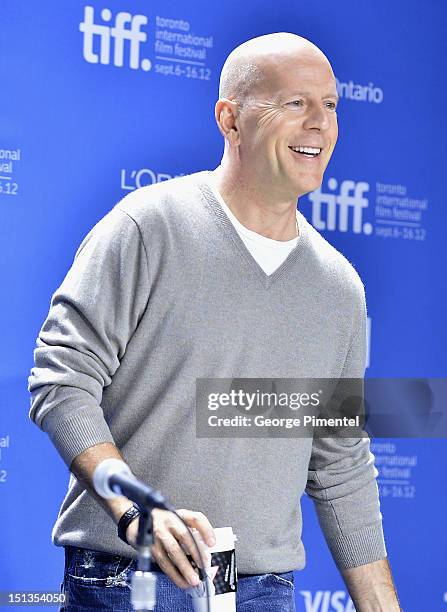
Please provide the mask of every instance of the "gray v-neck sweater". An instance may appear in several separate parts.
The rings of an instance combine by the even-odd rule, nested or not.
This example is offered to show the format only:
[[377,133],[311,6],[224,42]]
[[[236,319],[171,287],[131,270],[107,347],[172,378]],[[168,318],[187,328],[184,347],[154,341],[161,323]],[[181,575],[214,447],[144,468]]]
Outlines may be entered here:
[[[363,283],[350,263],[298,213],[300,235],[296,246],[278,269],[269,276],[256,263],[208,185],[208,170],[141,188],[125,196],[85,237],[65,278],[52,297],[49,313],[38,336],[28,388],[32,394],[30,417],[49,436],[67,465],[81,452],[94,444],[110,441],[117,445],[136,476],[162,492],[174,506],[203,512],[214,527],[232,526],[237,536],[237,565],[241,573],[264,573],[303,569],[305,563],[300,502],[304,490],[313,498],[320,524],[335,561],[340,569],[376,561],[386,556],[374,463],[368,439],[250,438],[197,438],[195,427],[196,378],[331,378],[364,376],[366,347],[366,309]],[[73,545],[133,557],[137,554],[117,537],[115,523],[72,476],[52,533],[54,545]]]

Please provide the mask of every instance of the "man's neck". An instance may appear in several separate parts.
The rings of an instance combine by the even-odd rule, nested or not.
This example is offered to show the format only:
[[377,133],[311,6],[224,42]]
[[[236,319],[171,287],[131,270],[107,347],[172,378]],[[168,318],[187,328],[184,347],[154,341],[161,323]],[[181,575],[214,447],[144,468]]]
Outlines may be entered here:
[[220,165],[212,173],[214,184],[231,211],[242,224],[249,229],[270,239],[281,241],[291,240],[297,236],[296,207],[296,200],[280,202],[269,199],[266,191],[253,184],[245,177],[226,171],[224,167]]

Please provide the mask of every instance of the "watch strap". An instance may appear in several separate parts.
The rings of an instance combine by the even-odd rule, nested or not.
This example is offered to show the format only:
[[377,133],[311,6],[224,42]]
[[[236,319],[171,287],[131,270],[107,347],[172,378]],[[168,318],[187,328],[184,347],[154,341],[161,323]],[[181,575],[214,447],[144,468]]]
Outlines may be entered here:
[[128,509],[121,517],[118,523],[118,534],[119,538],[127,544],[129,544],[126,535],[127,529],[129,525],[136,517],[140,516],[141,512],[137,505],[134,505]]

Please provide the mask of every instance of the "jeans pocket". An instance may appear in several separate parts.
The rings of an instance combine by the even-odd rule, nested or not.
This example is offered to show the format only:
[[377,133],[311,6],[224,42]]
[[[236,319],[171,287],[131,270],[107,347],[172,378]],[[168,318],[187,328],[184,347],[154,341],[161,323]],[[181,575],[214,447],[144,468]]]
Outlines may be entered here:
[[135,566],[136,562],[129,558],[93,550],[79,548],[75,548],[72,554],[66,570],[66,577],[70,580],[79,584],[84,584],[92,586],[104,586],[108,587],[119,586],[128,586],[128,576],[131,568]]

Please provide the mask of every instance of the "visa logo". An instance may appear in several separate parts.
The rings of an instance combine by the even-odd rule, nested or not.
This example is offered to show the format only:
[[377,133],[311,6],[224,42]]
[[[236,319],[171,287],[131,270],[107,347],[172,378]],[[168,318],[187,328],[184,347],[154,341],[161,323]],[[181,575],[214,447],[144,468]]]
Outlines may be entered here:
[[344,591],[334,591],[336,592],[318,590],[314,594],[310,591],[298,591],[303,598],[306,612],[356,612],[352,601],[348,594]]

